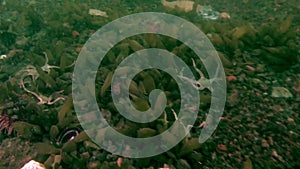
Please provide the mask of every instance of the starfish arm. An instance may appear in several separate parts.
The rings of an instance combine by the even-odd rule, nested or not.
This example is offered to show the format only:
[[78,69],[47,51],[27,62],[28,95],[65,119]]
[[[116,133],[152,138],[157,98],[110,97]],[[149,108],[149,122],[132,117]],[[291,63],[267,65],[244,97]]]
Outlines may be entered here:
[[43,52],[43,53],[45,57],[45,65],[49,64],[48,63],[48,57],[46,52]]
[[54,101],[52,101],[48,100],[47,104],[50,105],[54,104],[60,100],[65,100],[65,98],[61,97],[56,98]]

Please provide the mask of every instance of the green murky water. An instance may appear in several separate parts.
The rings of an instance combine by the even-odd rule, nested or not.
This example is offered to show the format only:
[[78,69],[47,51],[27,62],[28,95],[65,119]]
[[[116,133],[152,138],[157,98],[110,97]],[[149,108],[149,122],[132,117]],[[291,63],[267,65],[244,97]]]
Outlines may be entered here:
[[[179,168],[296,168],[300,166],[298,160],[300,143],[299,122],[299,95],[300,3],[296,0],[276,0],[272,1],[246,0],[223,1],[213,0],[195,0],[190,11],[187,1],[176,1],[178,6],[173,8],[174,4],[164,5],[159,0],[147,1],[104,0],[98,1],[30,1],[0,0],[0,139],[1,145],[0,152],[0,168],[17,168],[25,164],[24,159],[34,159],[43,163],[48,168],[87,168]],[[223,117],[212,138],[202,145],[198,144],[198,137],[210,105],[211,91],[207,89],[199,90],[201,104],[197,119],[188,136],[175,147],[163,154],[148,158],[136,159],[125,158],[110,153],[93,143],[82,131],[74,110],[72,100],[72,75],[75,62],[84,44],[101,27],[120,17],[140,12],[163,12],[183,18],[191,22],[204,32],[216,49],[222,62],[227,79],[227,99]],[[165,89],[168,100],[168,106],[160,118],[148,124],[140,124],[127,120],[117,112],[109,92],[118,92],[118,86],[110,87],[110,79],[115,68],[125,57],[141,49],[148,48],[162,48],[179,56],[193,69],[196,79],[201,78],[191,61],[196,54],[181,42],[173,38],[160,35],[152,35],[142,34],[125,39],[111,49],[103,61],[104,66],[99,68],[95,82],[97,101],[105,119],[119,132],[130,137],[149,137],[163,133],[176,119],[176,113],[180,108],[180,91],[173,78],[164,72],[156,70],[147,70],[135,77],[130,87],[130,98],[134,106],[140,110],[146,110],[151,106],[148,101],[149,93],[156,88]],[[7,149],[7,144],[13,144],[16,137],[22,138],[21,142],[31,141],[30,150],[22,154]],[[197,67],[208,77],[201,61],[197,60]],[[16,163],[6,163],[15,157]],[[83,106],[90,103],[82,101]],[[277,94],[271,93],[276,89]]]

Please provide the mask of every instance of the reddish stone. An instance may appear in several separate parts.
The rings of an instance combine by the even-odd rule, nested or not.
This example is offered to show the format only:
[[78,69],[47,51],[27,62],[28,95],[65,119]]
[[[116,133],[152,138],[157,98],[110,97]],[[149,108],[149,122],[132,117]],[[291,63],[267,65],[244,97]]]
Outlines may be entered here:
[[236,81],[237,80],[236,76],[232,75],[230,75],[225,78],[229,81]]
[[77,37],[81,34],[79,32],[75,31],[73,31],[72,34],[73,37]]
[[219,144],[218,147],[219,150],[222,151],[227,151],[227,149],[226,145],[222,144]]
[[117,160],[117,163],[118,167],[122,167],[121,166],[123,160],[120,156]]

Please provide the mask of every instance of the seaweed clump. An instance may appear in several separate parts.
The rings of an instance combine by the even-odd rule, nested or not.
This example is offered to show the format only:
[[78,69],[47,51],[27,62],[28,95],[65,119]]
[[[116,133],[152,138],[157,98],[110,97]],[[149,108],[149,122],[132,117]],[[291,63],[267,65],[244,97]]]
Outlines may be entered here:
[[223,23],[219,25],[209,25],[213,27],[207,31],[216,32],[208,34],[212,42],[216,47],[220,51],[225,53],[226,55],[236,57],[244,57],[245,54],[261,61],[271,68],[277,72],[282,72],[294,66],[298,62],[299,58],[299,39],[297,39],[297,35],[299,32],[296,27],[293,27],[293,17],[288,17],[279,21],[280,22],[265,23],[260,26],[255,27],[250,23],[245,23],[244,25],[233,27],[229,24],[227,25]]

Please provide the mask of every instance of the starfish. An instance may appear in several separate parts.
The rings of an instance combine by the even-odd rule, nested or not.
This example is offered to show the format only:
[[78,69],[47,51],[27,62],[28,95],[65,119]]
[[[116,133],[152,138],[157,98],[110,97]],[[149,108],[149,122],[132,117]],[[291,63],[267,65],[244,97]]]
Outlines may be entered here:
[[27,92],[33,95],[39,100],[38,104],[43,105],[45,104],[50,105],[54,104],[60,100],[65,100],[65,98],[61,97],[57,97],[57,98],[53,100],[53,95],[55,94],[59,94],[63,92],[63,90],[59,91],[54,93],[48,97],[41,94],[39,94],[35,92],[31,91],[25,87],[25,85],[23,79],[21,79],[21,87]]
[[61,67],[50,65],[48,63],[48,57],[46,52],[43,52],[43,53],[45,57],[45,62],[44,66],[41,67],[41,69],[49,74],[50,73],[50,69],[55,68],[59,68]]
[[[208,90],[212,92],[211,82],[215,80],[216,79],[207,79],[201,71],[202,70],[199,70],[196,66],[195,62],[192,58],[193,66],[197,72],[200,76],[200,79],[196,80],[192,80],[187,77],[183,76],[182,74],[177,76],[191,83],[193,87],[197,89],[198,90],[203,90],[207,88]],[[219,66],[218,64],[218,69],[217,67],[216,73],[218,73]]]

